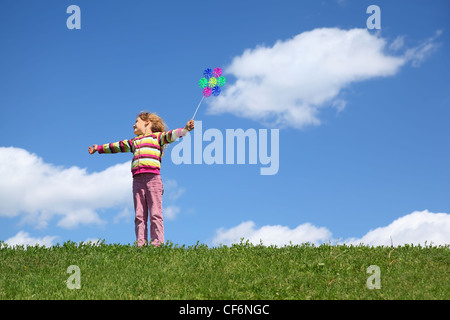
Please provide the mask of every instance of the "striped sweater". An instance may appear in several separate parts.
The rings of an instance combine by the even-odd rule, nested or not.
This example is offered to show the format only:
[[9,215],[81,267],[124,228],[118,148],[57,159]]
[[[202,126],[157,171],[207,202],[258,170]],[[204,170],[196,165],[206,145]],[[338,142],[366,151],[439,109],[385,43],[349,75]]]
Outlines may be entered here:
[[180,128],[164,132],[157,132],[145,135],[141,135],[129,140],[123,140],[118,142],[100,145],[98,145],[98,154],[107,153],[132,152],[133,156],[131,167],[132,176],[143,173],[149,173],[160,174],[161,162],[161,157],[163,153],[165,145],[173,142],[187,133],[188,130]]

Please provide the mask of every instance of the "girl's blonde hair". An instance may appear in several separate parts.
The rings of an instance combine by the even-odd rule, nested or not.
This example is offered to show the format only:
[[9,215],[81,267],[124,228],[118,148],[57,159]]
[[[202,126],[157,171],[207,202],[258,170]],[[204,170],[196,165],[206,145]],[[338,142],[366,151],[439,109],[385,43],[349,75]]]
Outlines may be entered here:
[[162,132],[167,131],[167,126],[162,118],[157,115],[156,113],[152,113],[144,111],[141,111],[138,116],[144,121],[151,121],[152,125],[152,132]]
[[[146,111],[143,111],[139,113],[138,117],[142,119],[144,121],[151,121],[152,125],[152,132],[163,132],[168,130],[167,126],[162,118],[160,117],[155,113],[151,113]],[[161,151],[161,157],[165,156],[164,155],[164,152],[167,147],[167,144],[166,144],[162,146]]]

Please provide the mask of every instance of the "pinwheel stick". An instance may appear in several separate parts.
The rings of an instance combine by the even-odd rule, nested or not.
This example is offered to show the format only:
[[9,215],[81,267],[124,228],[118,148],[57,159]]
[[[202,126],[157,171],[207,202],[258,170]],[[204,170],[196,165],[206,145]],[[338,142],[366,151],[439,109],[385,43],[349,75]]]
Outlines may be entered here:
[[205,96],[204,95],[200,101],[200,103],[199,103],[195,112],[192,118],[193,119],[194,119],[197,112]]

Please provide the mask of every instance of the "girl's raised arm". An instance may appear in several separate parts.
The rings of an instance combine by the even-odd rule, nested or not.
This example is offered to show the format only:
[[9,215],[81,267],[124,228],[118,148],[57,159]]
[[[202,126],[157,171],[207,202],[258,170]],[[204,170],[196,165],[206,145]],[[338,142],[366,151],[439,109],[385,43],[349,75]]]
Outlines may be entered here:
[[184,136],[190,131],[194,129],[194,120],[190,119],[184,128],[175,129],[158,133],[156,133],[156,134],[158,138],[158,142],[162,145],[168,144],[173,142],[179,138]]

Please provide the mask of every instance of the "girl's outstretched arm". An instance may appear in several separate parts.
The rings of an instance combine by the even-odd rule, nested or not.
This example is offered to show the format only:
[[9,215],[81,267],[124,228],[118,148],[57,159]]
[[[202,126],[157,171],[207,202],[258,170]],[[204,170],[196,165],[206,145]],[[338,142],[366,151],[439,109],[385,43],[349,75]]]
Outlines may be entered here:
[[96,151],[100,154],[105,153],[112,154],[122,152],[134,152],[133,143],[133,139],[129,139],[131,140],[124,140],[112,143],[110,143],[99,145],[93,145],[96,146]]
[[93,147],[89,146],[89,152],[90,154],[94,154],[98,149],[98,145],[94,144],[91,146]]

